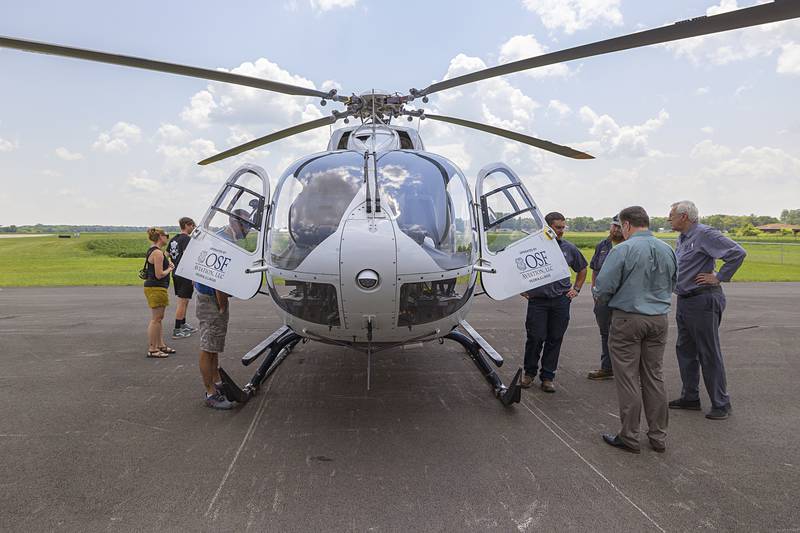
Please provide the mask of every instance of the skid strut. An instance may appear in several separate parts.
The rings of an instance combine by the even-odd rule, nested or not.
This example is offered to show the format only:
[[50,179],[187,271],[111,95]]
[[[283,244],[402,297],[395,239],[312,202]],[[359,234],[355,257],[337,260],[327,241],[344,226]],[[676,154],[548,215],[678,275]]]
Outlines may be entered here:
[[[265,359],[261,363],[253,376],[244,388],[240,388],[230,376],[220,366],[219,371],[222,382],[222,388],[227,399],[241,403],[246,403],[256,394],[262,382],[272,374],[291,351],[296,344],[302,340],[300,336],[284,326],[251,351],[260,350],[259,354],[267,352]],[[247,363],[242,362],[247,365],[258,356],[249,358]]]
[[509,406],[514,403],[519,403],[521,399],[521,387],[519,382],[521,377],[522,372],[521,368],[517,371],[509,386],[505,386],[497,373],[491,367],[482,353],[480,344],[461,332],[457,331],[452,331],[443,338],[452,340],[457,342],[463,346],[474,363],[489,384],[492,388],[495,395],[501,402],[504,406]]

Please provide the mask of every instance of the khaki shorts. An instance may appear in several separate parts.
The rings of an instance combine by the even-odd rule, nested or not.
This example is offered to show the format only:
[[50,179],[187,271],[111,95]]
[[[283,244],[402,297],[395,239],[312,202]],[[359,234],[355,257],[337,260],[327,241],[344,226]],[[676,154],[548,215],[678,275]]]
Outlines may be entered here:
[[224,351],[224,347],[229,318],[229,310],[227,307],[224,313],[220,313],[215,296],[198,293],[197,297],[196,314],[199,322],[200,334],[200,350],[211,353],[220,353]]
[[167,307],[169,304],[168,292],[166,288],[160,287],[144,287],[144,293],[149,307],[152,308]]

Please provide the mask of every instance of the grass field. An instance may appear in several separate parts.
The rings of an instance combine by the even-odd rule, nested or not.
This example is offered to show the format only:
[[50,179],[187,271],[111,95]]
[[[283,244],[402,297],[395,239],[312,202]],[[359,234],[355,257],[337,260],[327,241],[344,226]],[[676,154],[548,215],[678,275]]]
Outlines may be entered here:
[[[61,239],[56,236],[10,238],[0,238],[0,286],[80,286],[103,285],[138,285],[142,283],[137,275],[149,244],[144,233],[83,233],[80,238]],[[781,242],[792,243],[797,241],[793,237],[783,238],[772,238],[773,244],[743,244],[749,255],[733,281],[800,281],[800,246],[781,246]],[[569,233],[565,236],[580,248],[587,260],[591,258],[595,244],[604,237],[604,233]],[[675,239],[675,234],[658,234],[662,237]],[[749,240],[768,242],[763,236]]]

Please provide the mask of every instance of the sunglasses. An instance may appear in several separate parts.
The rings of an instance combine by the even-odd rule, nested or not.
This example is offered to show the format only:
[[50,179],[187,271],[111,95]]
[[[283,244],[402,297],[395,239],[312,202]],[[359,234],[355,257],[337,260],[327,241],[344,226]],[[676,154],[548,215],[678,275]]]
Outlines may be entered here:
[[169,238],[169,234],[167,233],[162,233],[161,235],[164,237]]

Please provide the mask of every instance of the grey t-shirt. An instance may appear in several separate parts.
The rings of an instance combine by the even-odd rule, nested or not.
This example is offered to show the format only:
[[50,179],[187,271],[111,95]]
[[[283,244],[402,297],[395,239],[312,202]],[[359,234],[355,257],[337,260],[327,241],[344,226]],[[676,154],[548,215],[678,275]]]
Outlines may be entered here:
[[[565,278],[531,290],[526,293],[530,298],[556,298],[565,294],[570,290],[571,286],[570,277]],[[562,239],[557,241],[567,263],[574,272],[579,272],[586,268],[588,263],[579,250],[575,245],[566,240]]]

